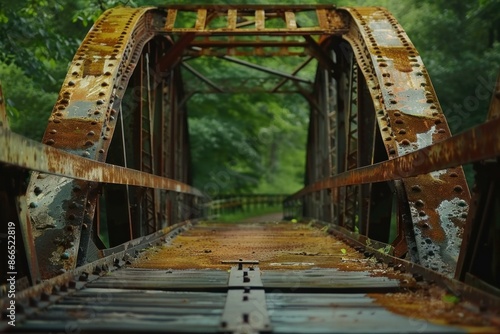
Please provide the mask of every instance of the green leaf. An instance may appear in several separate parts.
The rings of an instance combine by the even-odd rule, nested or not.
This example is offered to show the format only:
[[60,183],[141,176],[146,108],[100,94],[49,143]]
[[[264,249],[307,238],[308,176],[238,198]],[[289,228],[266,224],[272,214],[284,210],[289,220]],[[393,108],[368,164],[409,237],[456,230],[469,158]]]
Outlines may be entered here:
[[387,246],[379,248],[378,251],[385,254],[389,254],[391,249],[391,247],[392,246],[388,245]]
[[448,294],[446,294],[442,296],[442,301],[448,303],[457,304],[460,300],[460,298],[454,295]]
[[345,255],[347,252],[345,248],[342,248],[341,251],[341,253]]

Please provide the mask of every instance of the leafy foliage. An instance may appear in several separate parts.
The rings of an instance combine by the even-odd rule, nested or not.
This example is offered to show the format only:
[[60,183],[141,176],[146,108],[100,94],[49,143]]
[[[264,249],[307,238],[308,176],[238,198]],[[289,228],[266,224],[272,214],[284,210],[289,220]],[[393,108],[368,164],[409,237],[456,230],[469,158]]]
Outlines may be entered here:
[[64,18],[77,9],[79,2],[63,2],[52,0],[32,0],[10,1],[2,0],[0,27],[0,61],[7,64],[15,64],[20,68],[39,85],[44,84],[43,89],[53,91],[58,89],[66,71],[66,65],[72,57],[85,33],[81,26],[60,18]]
[[[195,173],[195,185],[201,188],[205,185],[217,185],[216,189],[219,193],[230,192],[247,192],[252,189],[267,193],[292,192],[299,188],[303,178],[302,174],[304,169],[303,146],[305,142],[306,115],[308,111],[304,102],[300,96],[291,98],[296,103],[284,102],[284,96],[277,96],[234,94],[227,95],[222,96],[196,96],[189,102],[192,159],[199,164],[194,163]],[[278,175],[287,175],[283,180]]]
[[41,140],[47,121],[48,116],[56,100],[57,94],[56,92],[49,93],[42,90],[27,76],[23,72],[20,68],[13,64],[7,65],[0,62],[0,77],[3,81],[2,89],[6,100],[7,109],[10,122],[10,126],[15,132],[34,139]]

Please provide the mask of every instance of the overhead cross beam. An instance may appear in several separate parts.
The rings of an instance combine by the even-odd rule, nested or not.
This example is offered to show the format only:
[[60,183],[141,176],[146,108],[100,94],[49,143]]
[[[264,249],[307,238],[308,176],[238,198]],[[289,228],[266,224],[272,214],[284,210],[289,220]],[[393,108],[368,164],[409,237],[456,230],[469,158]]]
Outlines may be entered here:
[[217,86],[214,82],[207,78],[192,67],[184,62],[182,64],[183,67],[201,80],[211,87],[216,91],[220,93],[224,93],[224,90]]
[[[314,57],[308,57],[308,59],[299,65],[299,66],[290,74],[294,76],[310,63],[313,58]],[[285,78],[279,82],[271,91],[272,93],[276,93],[280,87],[282,87],[289,79],[287,78]]]
[[309,80],[305,79],[286,73],[272,69],[246,61],[241,60],[233,57],[227,56],[220,56],[219,58],[238,64],[267,73],[275,75],[292,80],[296,82],[300,82],[308,84],[312,84],[313,83]]

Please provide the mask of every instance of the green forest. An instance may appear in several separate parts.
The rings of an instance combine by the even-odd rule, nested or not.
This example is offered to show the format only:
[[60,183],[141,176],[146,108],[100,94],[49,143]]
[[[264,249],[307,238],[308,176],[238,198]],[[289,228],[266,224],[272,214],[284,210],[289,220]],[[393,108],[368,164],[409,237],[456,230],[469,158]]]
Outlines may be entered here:
[[[309,109],[307,102],[300,95],[239,93],[235,94],[196,94],[188,102],[190,139],[192,148],[191,156],[194,168],[194,184],[202,189],[203,185],[216,183],[221,193],[291,193],[302,187],[305,161],[305,147]],[[0,79],[6,100],[10,125],[13,131],[36,140],[41,140],[49,116],[70,62],[76,50],[93,23],[104,10],[116,6],[167,5],[171,3],[239,4],[243,3],[270,4],[266,1],[181,1],[135,0],[131,1],[103,0],[0,0]],[[282,4],[298,3],[303,4],[326,3],[341,6],[382,6],[388,8],[400,22],[419,51],[428,70],[453,133],[458,133],[485,120],[491,94],[500,66],[500,0],[434,0],[406,1],[385,0],[363,1],[294,1],[281,1]],[[261,81],[260,72],[226,63],[210,62],[202,57],[189,63],[192,67],[208,77],[230,82],[235,75]],[[290,72],[300,61],[271,58],[265,60],[266,66]],[[299,73],[305,79],[314,80],[315,66],[309,66]],[[189,84],[190,72],[185,71],[185,81]]]

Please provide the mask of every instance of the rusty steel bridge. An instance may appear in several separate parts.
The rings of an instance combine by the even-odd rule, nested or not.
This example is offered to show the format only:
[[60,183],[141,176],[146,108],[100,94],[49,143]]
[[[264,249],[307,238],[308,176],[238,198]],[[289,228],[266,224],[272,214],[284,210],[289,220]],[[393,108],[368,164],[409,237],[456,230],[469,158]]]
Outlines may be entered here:
[[[106,11],[88,32],[72,61],[40,144],[9,131],[4,98],[0,97],[0,201],[2,260],[1,331],[26,332],[311,333],[376,332],[500,332],[500,194],[498,158],[500,154],[500,79],[494,89],[487,118],[483,124],[452,136],[423,61],[398,21],[384,8],[338,8],[332,5],[242,5],[198,6],[175,5],[162,7],[116,8]],[[188,91],[181,77],[181,69],[200,81],[200,89],[210,93],[231,93],[253,89],[266,93],[301,94],[310,105],[310,115],[304,188],[283,201],[284,217],[228,224],[206,220],[210,199],[192,185],[186,102],[201,91]],[[189,65],[190,58],[214,57],[276,77],[273,87],[221,86]],[[243,59],[247,57],[301,57],[302,62],[291,74]],[[476,185],[470,191],[461,165],[474,164]],[[308,81],[299,75],[306,66],[317,63],[315,81]]]

